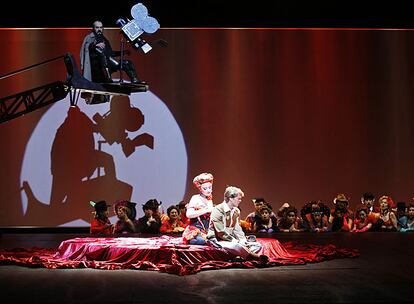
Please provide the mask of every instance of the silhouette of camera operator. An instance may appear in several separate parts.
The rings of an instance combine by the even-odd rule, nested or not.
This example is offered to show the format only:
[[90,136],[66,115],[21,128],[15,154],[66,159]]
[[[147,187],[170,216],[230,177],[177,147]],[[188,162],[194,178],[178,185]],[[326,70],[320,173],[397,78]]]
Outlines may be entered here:
[[[67,118],[57,131],[55,139],[52,146],[51,155],[51,171],[53,176],[51,204],[61,203],[67,194],[68,189],[71,189],[70,185],[82,182],[85,178],[90,179],[97,168],[104,168],[105,175],[101,177],[98,173],[97,179],[104,178],[112,180],[117,180],[115,166],[112,155],[96,149],[93,133],[100,133],[105,139],[107,143],[111,145],[115,142],[121,144],[124,152],[127,157],[132,154],[137,146],[145,145],[152,149],[154,140],[152,136],[146,133],[138,135],[133,139],[129,139],[126,131],[136,131],[141,128],[144,123],[144,116],[138,108],[131,107],[129,98],[124,96],[114,96],[110,104],[110,109],[103,117],[97,112],[93,118],[96,124],[85,114],[77,107],[70,107]],[[65,184],[64,188],[61,187],[61,183]],[[72,163],[69,167],[66,165]]]
[[[104,116],[95,113],[93,121],[76,106],[70,107],[66,118],[57,130],[51,149],[51,166],[52,182],[50,204],[40,202],[35,196],[28,182],[24,181],[22,187],[28,197],[28,207],[24,218],[26,223],[33,225],[42,225],[42,218],[47,217],[51,225],[58,225],[78,219],[90,221],[90,211],[87,203],[92,198],[104,197],[110,201],[114,201],[121,197],[131,199],[133,187],[127,183],[117,179],[115,165],[112,155],[96,148],[94,133],[100,133],[108,144],[118,143],[122,145],[123,152],[127,157],[134,153],[136,147],[144,145],[152,149],[154,145],[154,137],[147,133],[141,134],[132,139],[128,138],[128,132],[138,131],[144,123],[144,116],[138,108],[131,107],[129,98],[116,96],[112,99],[109,110]],[[105,174],[99,173],[102,167]]]
[[115,180],[116,178],[115,165],[112,156],[106,152],[100,151],[95,149],[95,141],[93,133],[98,131],[97,126],[76,105],[69,108],[67,117],[63,123],[58,129],[51,150],[51,172],[53,177],[50,203],[52,205],[64,202],[68,195],[79,190],[82,180],[91,178],[96,168],[101,167],[105,168],[105,175]]

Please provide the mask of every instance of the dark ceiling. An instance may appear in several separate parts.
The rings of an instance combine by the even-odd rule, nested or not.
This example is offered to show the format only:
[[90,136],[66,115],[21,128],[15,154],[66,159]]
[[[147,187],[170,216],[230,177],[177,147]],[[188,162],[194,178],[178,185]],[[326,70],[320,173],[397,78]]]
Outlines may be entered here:
[[25,3],[16,1],[7,3],[7,9],[3,9],[0,21],[0,27],[88,27],[96,19],[102,20],[107,27],[116,26],[115,21],[120,17],[130,17],[130,8],[135,4],[140,2],[146,5],[150,15],[158,19],[162,27],[325,27],[344,27],[403,28],[414,28],[414,18],[408,1],[388,1],[383,4],[378,1],[293,1],[258,0],[252,1],[207,0],[203,1],[195,0],[178,0],[172,1],[164,0],[142,1],[121,0],[115,1],[102,0],[102,2],[73,0],[69,2],[57,1],[53,4],[46,4],[34,1]]

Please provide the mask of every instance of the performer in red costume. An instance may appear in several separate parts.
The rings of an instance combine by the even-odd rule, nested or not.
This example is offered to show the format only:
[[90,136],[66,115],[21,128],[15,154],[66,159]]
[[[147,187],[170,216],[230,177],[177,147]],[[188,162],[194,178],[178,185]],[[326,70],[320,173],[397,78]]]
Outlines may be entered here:
[[91,234],[100,235],[105,235],[112,234],[113,230],[113,226],[110,222],[109,217],[108,219],[109,214],[108,209],[109,205],[106,204],[106,201],[101,201],[95,202],[91,201],[90,204],[95,208],[94,215],[94,219],[91,221],[90,226],[90,232]]

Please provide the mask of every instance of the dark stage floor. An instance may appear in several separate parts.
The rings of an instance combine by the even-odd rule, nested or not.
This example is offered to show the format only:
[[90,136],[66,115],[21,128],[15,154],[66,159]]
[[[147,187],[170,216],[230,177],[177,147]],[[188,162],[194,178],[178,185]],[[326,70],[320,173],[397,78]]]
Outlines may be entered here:
[[[130,270],[63,269],[56,270],[40,268],[36,269],[14,266],[0,266],[1,303],[8,303],[145,303],[327,303],[411,303],[414,299],[414,234],[390,233],[344,234],[301,234],[277,234],[273,236],[283,242],[292,240],[302,243],[327,244],[332,243],[340,246],[360,249],[361,257],[353,259],[339,259],[320,263],[297,266],[285,266],[262,269],[234,269],[203,271],[194,275],[180,276],[150,271]],[[22,247],[57,247],[61,241],[69,238],[87,236],[78,234],[3,234],[0,240],[0,247]]]

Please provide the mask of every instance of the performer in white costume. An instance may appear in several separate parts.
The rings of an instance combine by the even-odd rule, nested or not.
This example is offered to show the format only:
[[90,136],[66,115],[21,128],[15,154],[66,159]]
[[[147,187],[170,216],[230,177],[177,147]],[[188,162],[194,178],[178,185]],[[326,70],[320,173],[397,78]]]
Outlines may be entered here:
[[192,196],[187,206],[186,216],[190,219],[190,224],[188,225],[183,233],[184,242],[193,245],[206,245],[206,240],[207,232],[209,224],[210,214],[213,208],[212,194],[213,176],[211,173],[202,173],[194,178],[193,183],[198,189],[200,193]]

